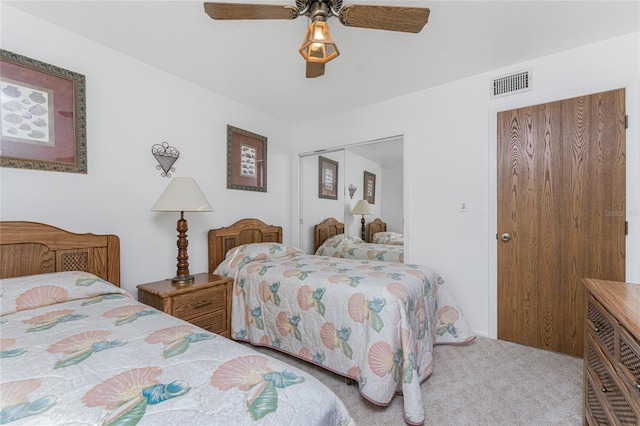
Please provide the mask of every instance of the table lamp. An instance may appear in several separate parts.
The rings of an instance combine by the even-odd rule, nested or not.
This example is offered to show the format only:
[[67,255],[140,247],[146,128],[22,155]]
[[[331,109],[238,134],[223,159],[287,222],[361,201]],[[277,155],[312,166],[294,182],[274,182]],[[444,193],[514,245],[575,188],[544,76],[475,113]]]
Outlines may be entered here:
[[187,250],[188,242],[186,233],[188,229],[187,221],[184,217],[184,211],[194,212],[213,211],[213,209],[193,178],[187,177],[174,177],[151,209],[153,211],[176,212],[180,212],[180,218],[177,223],[178,238],[177,243],[178,250],[177,263],[177,272],[175,277],[171,279],[173,285],[187,285],[193,283],[194,277],[189,274],[188,252]]
[[370,204],[366,200],[362,199],[363,200],[358,200],[352,211],[352,215],[362,215],[361,224],[361,232],[362,240],[366,242],[365,235],[365,215],[371,215],[375,214]]

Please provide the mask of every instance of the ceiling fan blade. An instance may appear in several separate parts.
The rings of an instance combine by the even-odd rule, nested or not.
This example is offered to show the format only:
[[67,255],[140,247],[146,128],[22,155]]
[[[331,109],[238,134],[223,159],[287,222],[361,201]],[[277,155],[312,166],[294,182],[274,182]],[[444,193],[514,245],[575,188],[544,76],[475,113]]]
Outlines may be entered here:
[[315,78],[324,75],[325,69],[325,63],[311,62],[307,62],[306,69],[306,78]]
[[428,20],[430,12],[430,8],[394,6],[364,5],[357,4],[350,4],[342,7],[339,13],[340,22],[346,26],[376,29],[394,31],[416,33],[420,32]]
[[287,5],[256,4],[222,3],[204,2],[204,11],[213,19],[220,20],[243,20],[266,19],[296,19],[299,15],[299,11],[295,6]]

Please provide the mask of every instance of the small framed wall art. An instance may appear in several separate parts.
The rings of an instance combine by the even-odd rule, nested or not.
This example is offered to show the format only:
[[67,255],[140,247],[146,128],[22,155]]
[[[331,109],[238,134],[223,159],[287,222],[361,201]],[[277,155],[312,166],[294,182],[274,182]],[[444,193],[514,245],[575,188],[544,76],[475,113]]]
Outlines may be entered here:
[[0,80],[0,166],[7,167],[79,173],[87,173],[86,121],[85,100],[85,76],[80,74],[5,50],[0,49],[0,66],[2,70]]
[[364,199],[370,203],[368,204],[375,204],[376,177],[376,175],[367,171],[364,171]]
[[318,196],[321,198],[337,200],[338,196],[337,188],[338,186],[338,162],[321,156],[319,158],[319,189]]
[[251,191],[267,192],[267,138],[227,124],[227,188]]

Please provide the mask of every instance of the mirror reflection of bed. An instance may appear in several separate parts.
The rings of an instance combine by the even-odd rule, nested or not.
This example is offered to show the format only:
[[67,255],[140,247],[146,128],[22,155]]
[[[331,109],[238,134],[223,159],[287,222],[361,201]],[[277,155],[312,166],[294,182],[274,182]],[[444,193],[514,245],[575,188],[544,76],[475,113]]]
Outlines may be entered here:
[[[300,154],[300,200],[294,211],[300,211],[300,227],[293,240],[295,244],[309,254],[314,253],[314,226],[328,218],[334,218],[344,224],[346,233],[350,235],[360,235],[362,216],[352,214],[357,201],[364,199],[365,172],[375,174],[375,194],[374,201],[371,205],[375,213],[371,216],[365,216],[366,222],[371,222],[374,217],[384,218],[389,230],[405,233],[403,201],[404,185],[403,136],[399,135],[380,139]],[[338,163],[337,184],[337,199],[321,199],[318,194],[319,167],[318,160],[319,155]]]
[[387,230],[387,224],[377,217],[373,222],[367,224],[367,242],[377,244],[397,245],[404,246],[404,233]]
[[360,236],[345,234],[345,225],[334,218],[330,218],[314,226],[314,253],[318,255],[350,259],[372,260],[404,263],[404,250],[402,233],[388,232],[386,223],[378,218],[367,225],[366,242]]

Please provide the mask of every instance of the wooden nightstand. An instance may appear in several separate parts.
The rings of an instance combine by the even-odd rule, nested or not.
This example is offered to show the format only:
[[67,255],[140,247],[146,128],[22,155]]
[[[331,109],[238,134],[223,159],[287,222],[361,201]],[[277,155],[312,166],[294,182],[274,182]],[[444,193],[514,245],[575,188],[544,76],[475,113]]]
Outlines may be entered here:
[[157,309],[210,331],[230,338],[231,324],[231,307],[233,278],[225,277],[206,273],[194,274],[195,279],[193,284],[181,287],[173,285],[170,279],[138,285],[138,300]]

